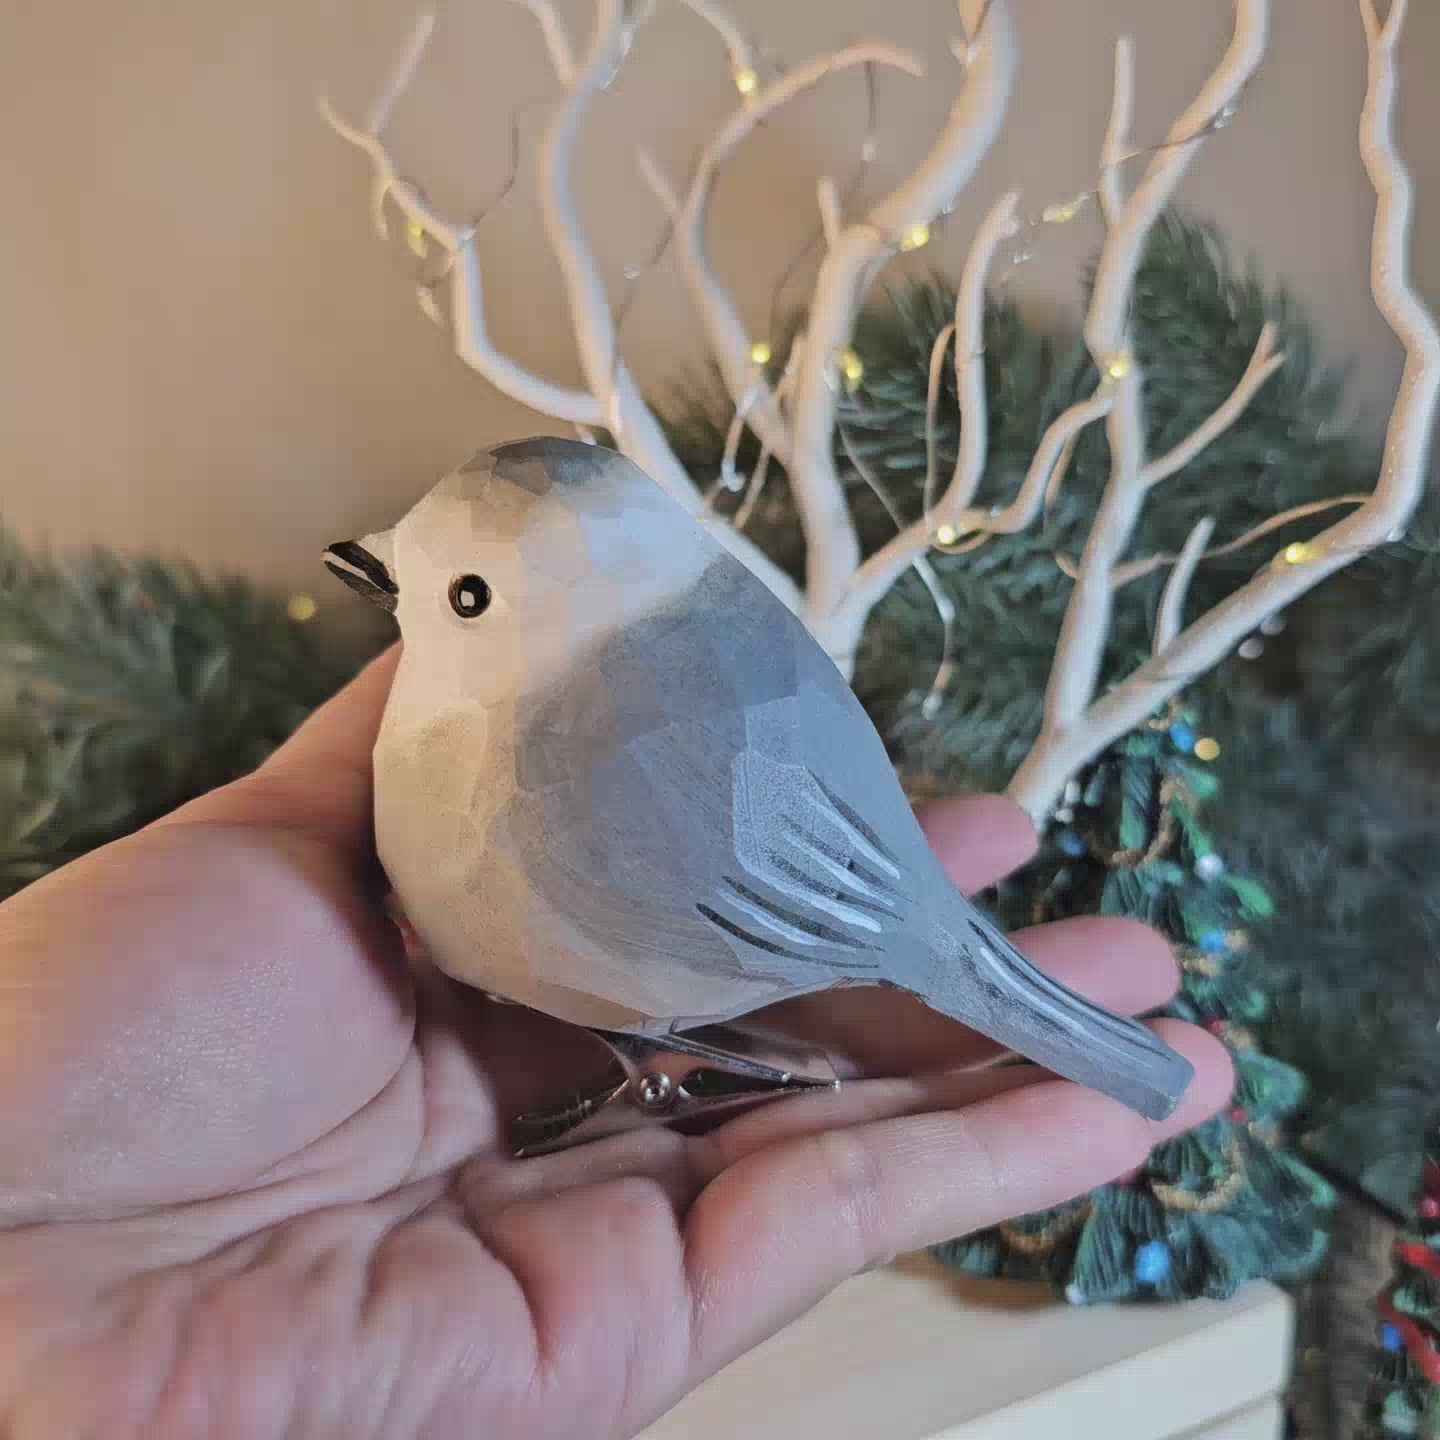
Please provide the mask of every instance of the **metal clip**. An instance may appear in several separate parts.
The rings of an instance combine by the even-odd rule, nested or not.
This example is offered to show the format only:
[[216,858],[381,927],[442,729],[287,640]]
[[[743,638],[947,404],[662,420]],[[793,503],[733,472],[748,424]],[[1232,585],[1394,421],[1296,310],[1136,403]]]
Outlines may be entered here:
[[784,1096],[840,1088],[833,1069],[821,1051],[727,1025],[685,1034],[656,1036],[584,1027],[609,1048],[614,1061],[606,1075],[565,1105],[517,1116],[511,1127],[512,1152],[517,1159],[541,1155],[649,1125],[706,1120],[739,1112]]

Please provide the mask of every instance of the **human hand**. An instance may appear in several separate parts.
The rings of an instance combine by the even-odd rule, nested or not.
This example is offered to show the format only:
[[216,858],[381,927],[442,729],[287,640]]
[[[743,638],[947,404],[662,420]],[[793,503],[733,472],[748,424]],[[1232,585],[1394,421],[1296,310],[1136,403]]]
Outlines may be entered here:
[[[383,885],[371,843],[369,755],[394,664],[386,656],[315,716],[259,771],[40,881],[0,908],[0,1428],[14,1440],[125,1436],[412,1440],[630,1436],[715,1370],[812,1305],[847,1276],[903,1252],[1075,1196],[1136,1165],[1159,1139],[1194,1125],[1226,1101],[1232,1078],[1222,1046],[1184,1024],[1157,1024],[1197,1067],[1189,1096],[1163,1125],[1030,1067],[974,1068],[995,1055],[985,1040],[891,992],[851,991],[774,1006],[770,1019],[849,1058],[861,1078],[835,1092],[780,1100],[696,1137],[651,1128],[536,1160],[506,1158],[504,1122],[594,1062],[584,1033],[486,998],[405,960],[399,935],[380,908]],[[1130,921],[1085,918],[1024,932],[1018,943],[1042,967],[1109,1008],[1137,1012],[1163,1004],[1176,980],[1165,943]],[[956,884],[975,891],[1026,859],[1034,842],[1028,820],[1006,801],[978,798],[931,806],[925,828]]]

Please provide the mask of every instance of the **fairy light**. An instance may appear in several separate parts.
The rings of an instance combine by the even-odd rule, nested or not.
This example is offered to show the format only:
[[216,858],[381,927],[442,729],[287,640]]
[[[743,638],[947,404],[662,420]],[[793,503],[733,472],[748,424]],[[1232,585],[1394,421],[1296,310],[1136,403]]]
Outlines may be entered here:
[[771,345],[766,341],[761,340],[751,344],[749,351],[749,358],[752,365],[762,367],[769,364],[773,354]]
[[409,248],[413,254],[422,259],[427,257],[429,250],[428,238],[424,226],[416,221],[410,221],[407,226],[407,236]]
[[735,87],[740,94],[747,97],[751,95],[756,91],[758,84],[758,74],[752,67],[744,66],[735,69],[732,76]]
[[310,594],[299,592],[290,596],[287,602],[286,611],[289,619],[297,623],[305,623],[313,619],[318,611],[318,604]]
[[1293,542],[1285,547],[1281,554],[1284,564],[1291,566],[1302,565],[1315,557],[1315,548],[1307,542]]
[[955,526],[948,524],[941,524],[935,531],[934,538],[937,545],[941,547],[951,546],[957,543],[961,535]]
[[1068,200],[1047,205],[1040,216],[1044,224],[1066,224],[1077,218],[1089,203],[1092,192],[1083,192]]
[[1124,379],[1131,372],[1132,364],[1130,355],[1123,351],[1112,356],[1105,366],[1105,375],[1108,380],[1117,382]]
[[1196,741],[1193,752],[1196,758],[1207,763],[1212,762],[1218,758],[1221,752],[1221,747],[1218,741],[1211,737],[1204,737]]
[[839,360],[839,367],[844,380],[847,392],[854,394],[863,379],[864,373],[864,365],[854,348],[848,347],[841,352]]
[[900,242],[900,250],[905,251],[912,251],[924,247],[931,240],[931,227],[924,222],[911,225],[904,233]]

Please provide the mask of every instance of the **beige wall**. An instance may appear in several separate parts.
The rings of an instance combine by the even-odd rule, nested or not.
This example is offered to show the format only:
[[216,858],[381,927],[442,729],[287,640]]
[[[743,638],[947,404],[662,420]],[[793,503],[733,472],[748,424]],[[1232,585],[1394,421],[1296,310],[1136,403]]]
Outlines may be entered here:
[[[314,556],[322,542],[384,521],[470,446],[545,426],[462,368],[414,306],[400,253],[387,254],[368,227],[363,162],[324,129],[312,106],[319,83],[356,109],[406,26],[404,6],[377,0],[0,0],[0,120],[6,219],[0,231],[0,465],[4,517],[27,535],[164,547],[325,593]],[[1363,42],[1353,0],[1274,0],[1273,51],[1236,124],[1211,143],[1185,195],[1296,285],[1336,350],[1357,358],[1356,398],[1375,407],[1397,372],[1396,348],[1370,307],[1365,268],[1372,203],[1353,140],[1363,84]],[[1138,136],[1153,135],[1193,90],[1226,37],[1224,0],[1018,0],[1023,59],[1010,132],[985,165],[936,258],[953,263],[979,203],[1018,183],[1031,209],[1088,185],[1106,107],[1111,44],[1122,27],[1137,35],[1140,63]],[[474,204],[506,166],[506,119],[515,100],[551,92],[540,47],[522,11],[503,0],[449,0],[421,80],[395,128],[405,168],[456,209]],[[643,37],[583,148],[584,201],[608,275],[647,252],[661,222],[630,164],[633,136],[644,135],[677,172],[733,94],[715,41],[671,4]],[[812,222],[812,178],[822,160],[843,175],[864,119],[854,75],[752,141],[721,187],[713,228],[716,254],[759,332],[774,279]],[[918,48],[931,64],[925,82],[881,82],[881,147],[870,184],[905,169],[942,117],[955,71],[944,45],[952,12],[939,0],[737,0],[738,11],[786,58],[872,30]],[[494,332],[524,360],[558,377],[575,377],[557,277],[537,234],[531,165],[482,233]],[[1421,188],[1415,266],[1429,294],[1440,300],[1439,5],[1418,0],[1408,23],[1402,137]],[[626,330],[642,378],[662,386],[699,357],[695,325],[669,266],[649,277]],[[1067,296],[1097,234],[1088,222],[1053,232],[1015,288]]]

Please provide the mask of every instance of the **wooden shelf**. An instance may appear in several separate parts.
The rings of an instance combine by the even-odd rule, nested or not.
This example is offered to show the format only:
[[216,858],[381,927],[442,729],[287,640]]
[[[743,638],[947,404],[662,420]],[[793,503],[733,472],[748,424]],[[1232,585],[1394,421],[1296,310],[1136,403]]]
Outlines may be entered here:
[[1071,1308],[1040,1288],[960,1277],[924,1257],[906,1257],[896,1264],[850,1281],[809,1314],[717,1375],[645,1433],[644,1440],[980,1440],[1170,1440],[1184,1435],[1227,1440],[1266,1440],[1279,1434],[1278,1396],[1289,1374],[1292,1324],[1289,1300],[1273,1286],[1256,1283],[1228,1302]]

